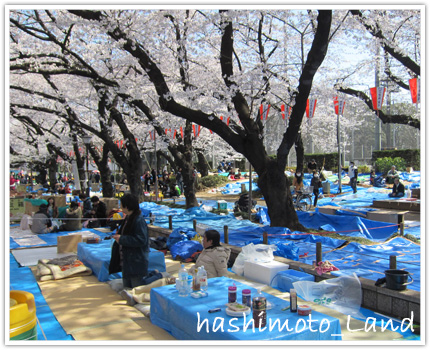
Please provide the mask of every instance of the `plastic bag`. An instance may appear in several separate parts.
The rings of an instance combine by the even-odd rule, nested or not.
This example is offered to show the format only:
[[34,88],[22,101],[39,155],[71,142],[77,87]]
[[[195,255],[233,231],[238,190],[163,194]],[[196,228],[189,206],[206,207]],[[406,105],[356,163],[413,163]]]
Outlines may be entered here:
[[362,292],[360,280],[354,272],[353,276],[342,276],[337,278],[329,279],[320,282],[302,281],[293,282],[294,289],[296,289],[297,293],[302,299],[334,309],[344,314],[353,316],[359,318],[365,318],[359,311],[362,300]]
[[244,272],[244,267],[245,261],[250,261],[259,263],[263,263],[273,261],[274,257],[273,252],[277,250],[277,248],[275,245],[271,245],[259,244],[255,245],[251,243],[241,248],[242,250],[237,257],[233,266],[232,271],[239,275],[243,276]]
[[[167,240],[167,246],[169,250],[170,250],[172,246],[176,243],[180,241],[184,241],[189,240],[194,236],[195,232],[194,230],[185,228],[178,228],[174,230],[173,230],[169,236]],[[190,238],[189,234],[191,233],[193,234]]]
[[297,261],[299,261],[299,247],[297,246],[292,242],[290,243],[276,243],[277,249],[274,253],[274,255],[278,256]]
[[199,242],[195,241],[180,241],[176,243],[170,248],[170,249],[172,257],[175,259],[181,258],[179,259],[183,260],[187,260],[186,259],[191,257],[194,253],[199,252],[203,250],[203,247]]
[[31,217],[30,215],[24,214],[20,222],[20,226],[21,230],[29,230],[30,228],[29,220]]

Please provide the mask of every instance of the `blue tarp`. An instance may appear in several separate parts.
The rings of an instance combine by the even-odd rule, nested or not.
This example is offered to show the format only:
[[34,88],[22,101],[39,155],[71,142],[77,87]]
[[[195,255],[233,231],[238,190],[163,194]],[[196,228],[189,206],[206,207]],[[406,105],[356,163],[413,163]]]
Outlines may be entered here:
[[[242,188],[242,184],[244,184],[247,191],[249,191],[249,180],[245,180],[247,181],[238,181],[234,183],[230,183],[225,186],[226,187],[221,188],[221,192],[224,194],[240,194],[242,191],[241,186]],[[252,182],[252,191],[256,191],[259,190],[258,186],[256,183]]]
[[[77,253],[78,257],[86,266],[90,267],[96,277],[102,282],[123,277],[121,273],[109,274],[109,264],[111,256],[111,245],[114,240],[106,240],[96,244],[79,243]],[[164,253],[151,248],[150,247],[148,272],[156,269],[162,272],[166,271],[165,260]]]
[[61,341],[74,340],[72,336],[67,334],[55,317],[45,299],[30,268],[26,267],[20,267],[11,253],[10,256],[10,290],[19,290],[28,292],[34,295],[36,307],[36,315],[40,323],[37,326],[37,339],[40,340],[47,340],[56,340]]
[[[322,214],[317,212],[302,212],[298,211],[297,213],[300,223],[304,225],[305,227],[313,229],[323,229],[327,227],[329,231],[335,231],[336,233],[348,236],[354,236],[367,238],[373,240],[384,240],[390,237],[393,233],[397,231],[397,226],[390,223],[385,223],[373,221],[364,218],[347,216]],[[260,208],[259,214],[261,223],[264,219],[264,224],[268,224],[267,220],[269,220],[267,213],[267,208]]]

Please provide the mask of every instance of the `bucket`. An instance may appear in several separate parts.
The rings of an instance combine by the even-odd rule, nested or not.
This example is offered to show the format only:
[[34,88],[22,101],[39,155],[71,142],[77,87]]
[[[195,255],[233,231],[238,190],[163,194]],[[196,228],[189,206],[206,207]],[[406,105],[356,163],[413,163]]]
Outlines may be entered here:
[[10,293],[10,340],[37,340],[37,329],[36,308],[33,294],[29,293],[29,292],[12,290]]
[[[386,282],[386,288],[393,290],[405,290],[409,284],[413,283],[413,279],[409,272],[401,270],[391,269],[389,270],[385,270]],[[408,278],[412,279],[410,280],[412,281],[408,282]]]

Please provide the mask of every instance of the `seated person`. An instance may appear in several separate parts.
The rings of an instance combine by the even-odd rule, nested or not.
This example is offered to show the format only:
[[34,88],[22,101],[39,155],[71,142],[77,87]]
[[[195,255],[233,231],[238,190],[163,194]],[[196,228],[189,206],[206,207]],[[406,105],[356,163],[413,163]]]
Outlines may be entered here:
[[398,177],[399,175],[399,174],[396,170],[396,168],[393,164],[390,171],[388,171],[386,179],[386,183],[391,184],[395,183],[394,182],[395,177]]
[[203,265],[207,273],[208,278],[219,277],[228,275],[227,265],[230,255],[230,248],[224,247],[220,244],[220,235],[218,231],[214,230],[207,230],[204,235],[202,244],[204,249],[203,250],[197,259],[196,264],[188,271],[191,271]]
[[92,202],[90,197],[87,197],[85,193],[80,193],[79,196],[79,198],[82,203],[82,214],[84,218],[90,218],[92,215],[91,211],[93,210]]
[[70,204],[70,207],[66,209],[64,220],[64,223],[60,226],[59,230],[62,231],[77,231],[82,229],[82,211],[77,202],[73,200]]
[[58,209],[55,203],[55,198],[53,197],[49,197],[48,200],[48,205],[47,212],[49,217],[52,218],[57,218],[58,216]]
[[39,211],[35,213],[32,219],[31,231],[36,234],[43,234],[47,233],[58,232],[58,231],[57,227],[53,226],[51,220],[48,216],[47,210],[48,208],[49,207],[45,204],[41,204],[39,208]]
[[376,177],[375,170],[371,170],[370,175],[370,185],[375,186],[375,179]]
[[90,212],[90,218],[97,219],[90,221],[88,228],[89,227],[94,228],[106,226],[107,210],[106,204],[100,201],[98,196],[94,196],[92,198],[91,196],[91,201],[93,208]]
[[303,190],[304,185],[303,182],[303,176],[301,172],[298,171],[297,170],[293,179],[292,186],[294,186],[295,193],[297,193]]
[[234,175],[235,180],[236,179],[240,179],[241,178],[241,174],[239,170],[237,173],[237,174]]
[[69,183],[67,183],[64,188],[65,195],[66,194],[71,194],[72,192],[72,191],[70,187]]
[[394,180],[394,184],[392,189],[392,193],[389,194],[389,197],[403,197],[405,193],[405,188],[403,184],[400,181],[399,177],[395,177]]

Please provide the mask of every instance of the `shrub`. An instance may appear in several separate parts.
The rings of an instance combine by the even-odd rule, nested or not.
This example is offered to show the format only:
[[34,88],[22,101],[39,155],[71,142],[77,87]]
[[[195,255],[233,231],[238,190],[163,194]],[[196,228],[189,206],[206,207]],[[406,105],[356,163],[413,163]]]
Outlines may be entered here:
[[219,187],[224,185],[229,182],[228,178],[224,176],[214,175],[207,175],[209,176],[202,177],[199,181],[200,185],[204,187],[209,188]]
[[386,173],[391,169],[392,165],[396,166],[396,170],[399,171],[405,171],[406,169],[406,163],[404,159],[399,157],[393,158],[389,157],[386,157],[382,158],[378,158],[375,163],[375,171],[378,172]]
[[360,165],[362,166],[358,166],[358,172],[361,173],[370,173],[371,169],[371,167],[367,165]]

